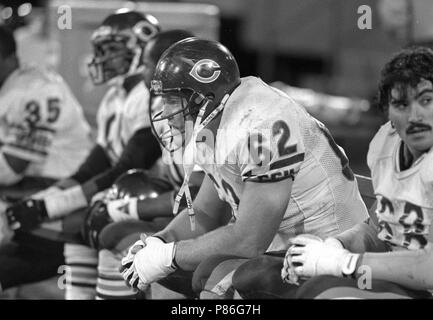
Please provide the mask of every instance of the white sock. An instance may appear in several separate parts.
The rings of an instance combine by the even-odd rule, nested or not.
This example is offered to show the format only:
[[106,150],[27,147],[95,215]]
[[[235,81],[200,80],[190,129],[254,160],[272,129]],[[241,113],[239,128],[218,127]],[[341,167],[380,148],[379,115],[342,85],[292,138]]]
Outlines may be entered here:
[[125,281],[121,275],[119,269],[121,265],[122,254],[105,249],[99,251],[98,276],[96,290],[96,299],[104,300],[113,299],[135,299],[137,294],[137,290],[127,286]]
[[65,300],[91,300],[95,299],[96,293],[97,266],[98,260],[97,251],[87,246],[74,244],[65,244],[64,250],[64,254],[67,267],[66,278],[66,287]]

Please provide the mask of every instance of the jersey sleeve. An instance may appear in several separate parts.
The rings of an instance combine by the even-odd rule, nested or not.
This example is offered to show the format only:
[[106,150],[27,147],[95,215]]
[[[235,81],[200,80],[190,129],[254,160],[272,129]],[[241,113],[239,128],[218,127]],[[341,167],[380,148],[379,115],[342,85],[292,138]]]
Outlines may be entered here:
[[264,182],[274,182],[289,178],[295,179],[296,175],[299,171],[304,158],[305,151],[298,120],[296,122],[296,115],[290,114],[288,106],[284,105],[265,115],[261,115],[262,119],[257,121],[250,126],[239,142],[238,149],[238,156],[241,174],[243,181]]
[[64,99],[61,89],[57,84],[42,83],[39,85],[33,85],[28,89],[23,88],[11,91],[6,99],[8,112],[6,119],[3,141],[4,143],[2,150],[4,153],[27,161],[38,162],[44,161],[48,155],[54,139],[57,133],[57,124],[64,101]]
[[371,172],[374,166],[378,159],[384,151],[383,149],[387,140],[387,136],[392,134],[396,134],[391,126],[392,125],[388,122],[381,127],[370,142],[369,147],[367,154],[367,164]]
[[[431,165],[433,162],[433,150],[431,150],[426,154],[426,158],[423,162],[421,169],[421,178],[426,187],[427,190],[433,190],[433,166]],[[431,202],[433,205],[433,196],[430,196]]]

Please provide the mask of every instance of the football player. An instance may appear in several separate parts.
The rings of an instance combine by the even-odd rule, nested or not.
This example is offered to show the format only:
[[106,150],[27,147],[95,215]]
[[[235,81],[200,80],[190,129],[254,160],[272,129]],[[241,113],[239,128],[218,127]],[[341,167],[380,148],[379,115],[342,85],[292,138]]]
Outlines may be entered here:
[[[142,239],[132,246],[122,261],[123,268],[122,275],[130,285],[143,289],[155,282],[190,297],[192,271],[204,271],[200,266],[213,257],[239,258],[242,262],[259,256],[266,252],[286,251],[291,237],[307,230],[323,237],[347,229],[366,218],[367,212],[359,193],[356,182],[345,155],[324,126],[286,95],[255,77],[240,78],[238,66],[232,54],[220,42],[191,38],[179,42],[169,48],[159,60],[152,83],[152,91],[163,98],[163,112],[152,116],[152,122],[167,121],[171,128],[169,140],[174,148],[184,148],[183,162],[185,178],[174,206],[174,213],[182,196],[186,198],[187,208],[181,212],[160,232]],[[188,186],[190,172],[196,163],[207,174],[193,204]],[[223,295],[230,287],[230,273],[236,268],[237,262],[222,272],[225,290],[216,292]],[[280,257],[278,263],[281,269],[284,257]],[[198,282],[207,282],[197,275]]]
[[[62,218],[76,210],[86,208],[93,195],[110,187],[116,178],[129,169],[134,168],[150,169],[161,155],[160,147],[151,130],[148,112],[146,112],[150,97],[149,92],[144,83],[142,73],[145,67],[142,62],[142,55],[146,43],[159,32],[160,28],[158,21],[154,16],[133,11],[120,10],[106,18],[93,34],[91,40],[95,56],[89,64],[90,75],[95,84],[108,84],[110,88],[102,99],[97,116],[98,133],[96,145],[82,164],[72,176],[59,182],[56,186],[62,190],[52,191],[48,194],[39,194],[39,198],[21,202],[8,209],[7,214],[12,226],[21,230],[30,229],[45,219]],[[85,246],[67,244],[65,248],[66,262],[70,264],[72,278],[75,274],[82,275],[83,281],[72,279],[73,289],[66,292],[67,297],[74,296],[74,285],[86,287],[86,268],[81,266],[89,265],[91,279],[97,260],[97,253]],[[72,225],[71,229],[80,229],[83,219],[77,219],[78,223],[68,223],[66,218],[63,226]],[[0,275],[0,283],[4,283],[3,275]]]
[[[399,52],[384,66],[379,87],[379,105],[387,115],[389,121],[380,128],[370,144],[367,159],[377,200],[376,214],[379,221],[378,225],[368,221],[323,242],[318,239],[308,238],[302,235],[290,241],[294,244],[287,252],[287,258],[294,266],[293,271],[300,277],[314,277],[305,283],[298,292],[298,296],[304,298],[320,297],[325,298],[347,297],[370,298],[421,298],[432,297],[428,290],[433,290],[433,278],[431,270],[433,264],[432,237],[433,198],[433,50],[421,47],[413,47]],[[350,264],[344,264],[349,258]]]
[[[31,246],[23,245],[18,251],[18,245],[9,241],[13,235],[8,225],[4,212],[11,198],[19,199],[37,191],[48,187],[57,181],[73,174],[88,154],[92,146],[90,135],[90,128],[84,116],[81,106],[61,76],[53,71],[33,65],[21,65],[17,56],[14,35],[5,26],[0,26],[0,175],[0,194],[3,198],[0,202],[0,243],[6,245],[1,248],[0,256],[1,266],[0,292],[2,287],[8,287],[16,279],[33,280],[33,274],[45,274],[46,270],[31,266],[33,261],[50,257],[48,245],[38,254]],[[2,257],[5,252],[14,252],[18,254],[12,261]],[[63,260],[58,256],[51,259],[57,264]],[[21,277],[21,272],[27,276]]]
[[74,173],[80,164],[86,157],[91,147],[90,128],[84,117],[82,108],[61,76],[50,70],[30,65],[21,66],[16,54],[16,44],[13,34],[5,27],[1,25],[0,30],[0,141],[0,178],[1,193],[5,194],[11,186],[18,190],[48,186],[57,180],[65,178]]
[[[109,224],[96,234],[92,228],[88,228],[89,238],[95,239],[94,246],[99,249],[98,268],[96,286],[96,299],[125,299],[138,297],[135,289],[128,288],[119,271],[122,254],[132,244],[139,239],[140,233],[150,234],[160,230],[173,218],[172,211],[175,196],[183,181],[183,167],[175,162],[176,157],[181,159],[180,149],[172,153],[162,147],[163,156],[160,164],[158,177],[163,181],[168,182],[169,188],[164,192],[144,192],[137,196],[122,197],[109,201],[103,209],[105,213],[114,223]],[[180,40],[194,36],[189,32],[182,30],[170,30],[161,32],[149,41],[144,51],[143,62],[146,66],[144,77],[145,84],[149,86],[153,75],[153,71],[160,56],[170,45]],[[203,178],[203,174],[197,167],[191,176],[190,185],[193,193],[193,189],[197,190]],[[157,96],[149,106],[154,109],[161,109],[161,99]],[[158,125],[154,128],[155,133],[169,129]],[[131,189],[135,183],[131,181],[127,187]],[[150,190],[156,190],[153,182]]]

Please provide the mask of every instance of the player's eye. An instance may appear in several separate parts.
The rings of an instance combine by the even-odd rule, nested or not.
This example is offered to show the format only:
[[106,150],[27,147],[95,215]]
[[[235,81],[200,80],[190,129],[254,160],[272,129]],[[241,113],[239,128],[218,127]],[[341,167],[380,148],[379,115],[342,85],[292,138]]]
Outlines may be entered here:
[[403,110],[407,108],[408,107],[408,103],[407,101],[403,101],[399,100],[401,101],[394,100],[396,101],[391,101],[391,103],[390,103],[392,107],[398,110]]
[[433,97],[430,95],[423,95],[419,100],[419,101],[422,106],[425,106],[431,103],[433,99]]
[[99,46],[101,53],[105,54],[116,53],[124,50],[124,46],[119,43],[111,42],[107,43],[105,43]]

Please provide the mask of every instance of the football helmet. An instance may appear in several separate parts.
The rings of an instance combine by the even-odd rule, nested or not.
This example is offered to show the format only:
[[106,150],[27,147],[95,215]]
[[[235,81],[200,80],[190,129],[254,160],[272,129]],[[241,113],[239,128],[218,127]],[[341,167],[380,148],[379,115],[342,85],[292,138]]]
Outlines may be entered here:
[[141,61],[143,50],[147,42],[160,31],[159,22],[155,17],[149,14],[143,14],[136,11],[130,11],[122,9],[117,12],[108,16],[102,23],[93,33],[91,38],[94,54],[88,65],[89,74],[94,84],[99,85],[115,79],[120,80],[124,80],[124,78],[140,72],[143,66]]
[[151,92],[155,95],[163,97],[163,109],[150,114],[153,127],[156,121],[168,121],[172,134],[158,135],[158,141],[172,152],[173,147],[179,147],[172,144],[175,133],[184,135],[186,128],[173,128],[169,121],[177,115],[183,113],[184,125],[189,115],[195,123],[198,117],[199,111],[204,107],[203,113],[199,120],[204,119],[222,103],[224,96],[228,97],[241,82],[239,70],[236,60],[229,50],[218,42],[191,37],[178,42],[168,48],[164,53],[157,64],[151,86]]
[[140,200],[150,198],[156,198],[162,193],[167,191],[172,188],[168,182],[147,174],[146,171],[138,169],[131,169],[119,177],[108,191],[105,197],[101,200],[96,201],[89,209],[82,230],[82,235],[86,243],[94,248],[98,248],[99,244],[98,237],[103,228],[110,223],[113,222],[107,211],[107,203],[112,200],[125,199],[136,197]]

